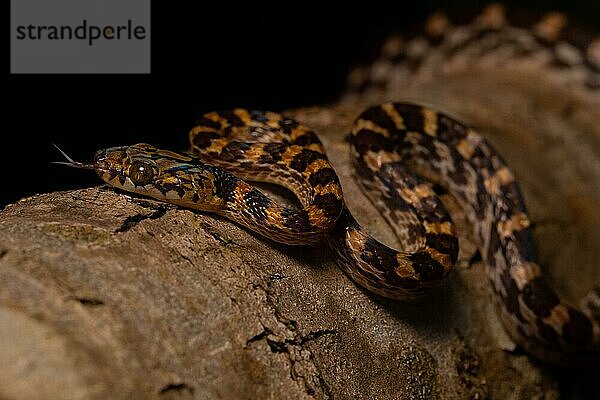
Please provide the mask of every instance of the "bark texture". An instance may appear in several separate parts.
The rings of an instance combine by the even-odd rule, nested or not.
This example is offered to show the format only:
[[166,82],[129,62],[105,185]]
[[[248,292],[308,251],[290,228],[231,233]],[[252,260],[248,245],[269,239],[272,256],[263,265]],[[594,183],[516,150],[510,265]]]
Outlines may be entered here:
[[[292,248],[272,243],[223,219],[120,193],[104,186],[80,190],[42,194],[22,200],[0,211],[0,398],[17,399],[193,398],[198,399],[465,399],[501,398],[505,399],[558,398],[560,390],[565,397],[580,398],[599,392],[589,378],[599,371],[566,372],[549,368],[518,351],[504,333],[490,301],[487,281],[457,204],[446,198],[462,231],[460,263],[444,285],[422,301],[402,303],[381,299],[358,288],[338,269],[326,248]],[[600,279],[598,248],[600,236],[600,132],[596,109],[557,89],[538,85],[529,77],[475,79],[471,76],[457,76],[411,88],[401,95],[449,112],[480,130],[503,153],[521,182],[535,227],[540,261],[555,289],[574,303]],[[353,213],[375,236],[392,245],[394,236],[355,185],[344,136],[353,119],[367,104],[342,104],[298,110],[289,113],[319,132],[343,184],[346,198]]]

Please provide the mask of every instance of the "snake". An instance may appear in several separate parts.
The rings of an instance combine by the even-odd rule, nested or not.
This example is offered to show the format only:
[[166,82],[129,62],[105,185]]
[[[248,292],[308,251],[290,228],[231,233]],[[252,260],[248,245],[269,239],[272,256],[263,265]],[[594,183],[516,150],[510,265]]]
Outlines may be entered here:
[[[312,245],[326,241],[339,267],[351,280],[374,294],[396,300],[419,298],[439,286],[456,263],[459,249],[456,228],[434,187],[440,186],[457,199],[472,227],[474,237],[486,268],[493,299],[505,328],[514,341],[536,358],[557,365],[597,365],[600,361],[600,288],[593,289],[578,309],[561,300],[546,282],[536,261],[532,238],[532,227],[521,191],[513,173],[502,157],[479,132],[444,113],[419,104],[404,102],[386,102],[366,108],[355,120],[348,136],[358,184],[395,233],[399,243],[398,249],[387,246],[368,234],[353,216],[346,205],[340,181],[317,134],[295,120],[275,112],[238,109],[205,113],[195,122],[189,133],[191,151],[182,153],[157,148],[145,143],[99,150],[90,164],[76,162],[65,154],[68,166],[93,169],[104,182],[116,188],[188,208],[220,215],[274,241],[288,245]],[[278,203],[248,181],[273,183],[289,189],[299,201],[299,208]],[[577,76],[585,90],[596,90],[587,76]]]

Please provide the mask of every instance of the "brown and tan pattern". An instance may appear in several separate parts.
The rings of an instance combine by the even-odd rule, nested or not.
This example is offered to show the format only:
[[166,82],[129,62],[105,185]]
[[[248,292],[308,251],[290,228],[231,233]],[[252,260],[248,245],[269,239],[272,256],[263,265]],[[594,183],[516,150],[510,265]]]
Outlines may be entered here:
[[[593,306],[598,303],[597,293],[588,296],[584,313],[562,303],[541,277],[540,268],[535,262],[530,238],[531,227],[519,188],[505,162],[478,133],[446,115],[421,106],[405,103],[385,103],[365,110],[355,121],[350,136],[359,183],[397,235],[402,247],[401,252],[388,247],[366,234],[344,205],[339,179],[328,161],[321,143],[313,131],[276,113],[242,110],[208,113],[201,118],[189,133],[194,155],[177,154],[145,144],[101,150],[95,155],[94,168],[103,180],[116,187],[186,207],[217,213],[277,242],[295,245],[310,244],[326,238],[340,267],[356,282],[374,293],[395,299],[416,297],[439,285],[457,260],[458,244],[453,224],[448,213],[432,189],[433,184],[444,187],[461,203],[472,225],[505,326],[515,340],[537,357],[559,364],[597,363],[599,357],[600,331],[598,316]],[[301,210],[281,206],[241,179],[270,182],[290,188],[301,202]],[[433,180],[428,183],[419,176]]]
[[350,101],[361,101],[385,98],[397,98],[405,89],[441,76],[449,76],[465,71],[487,73],[493,70],[509,73],[542,73],[547,81],[566,88],[574,94],[599,105],[600,77],[600,35],[592,30],[570,23],[569,18],[561,13],[549,12],[544,14],[508,9],[503,4],[491,3],[478,13],[459,13],[455,15],[439,12],[430,16],[416,36],[392,35],[382,47],[380,54],[373,63],[355,68],[349,76],[348,87],[344,99]]
[[[311,244],[323,239],[324,235],[334,226],[342,210],[343,203],[341,187],[337,176],[331,167],[316,136],[310,131],[304,132],[302,127],[284,128],[285,124],[298,124],[291,120],[283,120],[275,113],[251,113],[244,110],[236,110],[230,113],[211,113],[203,117],[190,133],[196,155],[186,155],[158,149],[148,144],[138,144],[131,146],[112,148],[97,152],[94,159],[94,169],[104,181],[119,188],[186,207],[220,214],[279,242],[287,244]],[[299,210],[277,204],[260,191],[224,169],[205,163],[198,155],[215,158],[213,164],[220,160],[223,166],[232,167],[240,175],[257,180],[289,185],[304,207]],[[255,142],[251,137],[242,137],[235,133],[239,129],[245,134],[254,135]],[[279,142],[267,142],[280,130]],[[238,118],[237,114],[249,117],[247,124]],[[218,130],[213,128],[223,121]]]
[[[572,24],[567,16],[556,12],[538,14],[508,9],[497,2],[484,7],[479,13],[452,15],[440,12],[431,16],[417,34],[390,37],[382,47],[379,57],[371,64],[356,68],[350,75],[344,101],[362,104],[392,98],[415,98],[425,101],[415,93],[426,83],[468,75],[476,82],[478,74],[489,76],[543,76],[541,84],[564,91],[578,104],[588,104],[592,107],[600,107],[600,58],[597,51],[600,37],[597,32]],[[436,164],[438,154],[466,165],[476,163],[474,169],[450,178],[447,182],[462,182],[464,193],[458,188],[449,188],[463,205],[475,228],[475,232],[505,325],[515,340],[538,357],[562,364],[585,360],[598,363],[600,335],[599,291],[592,290],[582,303],[585,315],[562,303],[541,278],[540,268],[534,261],[530,238],[532,226],[526,212],[513,175],[503,162],[475,132],[469,132],[447,147],[437,143],[423,151],[423,158],[412,158],[411,149],[407,157],[420,175],[439,177],[440,171],[430,171]],[[385,121],[392,127],[392,120],[400,132],[406,128],[396,112],[387,104]],[[390,133],[381,131],[380,125],[370,121],[359,124],[375,126],[371,135],[381,134],[389,143]],[[418,143],[421,135],[407,130],[405,142]],[[482,195],[488,197],[489,209],[481,208]],[[432,127],[431,117],[423,115],[424,124]],[[432,164],[422,162],[428,156]],[[364,163],[372,162],[372,155]],[[442,170],[442,175],[450,171]]]
[[[472,226],[503,323],[513,339],[536,357],[557,364],[598,364],[600,360],[600,289],[591,292],[584,300],[581,312],[561,301],[543,279],[531,242],[532,226],[517,182],[501,156],[476,131],[437,111],[414,104],[388,102],[365,110],[355,121],[349,137],[360,185],[393,229],[401,245],[400,251],[388,247],[368,235],[345,207],[340,183],[314,131],[276,113],[239,109],[202,115],[190,132],[193,155],[177,154],[144,144],[98,151],[93,165],[101,178],[113,186],[190,208],[217,213],[277,242],[300,245],[326,240],[337,257],[336,261],[351,279],[376,294],[395,299],[416,297],[439,285],[457,260],[458,245],[454,225],[432,187],[441,186],[460,202]],[[411,84],[456,71],[467,65],[474,67],[543,71],[547,78],[594,104],[600,104],[600,59],[598,51],[600,38],[570,26],[567,18],[558,12],[533,17],[507,12],[502,5],[492,4],[465,24],[439,12],[427,20],[422,35],[406,40],[394,36],[383,47],[381,57],[368,68],[359,68],[352,74],[347,99],[365,100],[395,96]],[[283,207],[243,180],[277,183],[290,189],[300,199],[301,209]]]
[[[376,182],[378,187],[395,188],[373,198],[374,204],[389,207],[403,203],[421,213],[432,208],[423,206],[431,194],[425,190],[416,191],[423,184],[406,173],[406,165],[421,176],[427,176],[446,189],[460,202],[473,227],[480,251],[487,266],[489,279],[506,328],[516,341],[537,357],[559,364],[598,363],[600,355],[600,321],[592,304],[597,304],[598,291],[588,294],[585,314],[563,303],[543,280],[539,267],[535,262],[531,239],[531,226],[520,190],[505,162],[483,138],[471,129],[444,115],[420,106],[402,103],[388,103],[365,110],[359,117],[352,130],[351,141],[364,187]],[[349,262],[344,269],[356,280],[366,286],[374,280],[373,265],[384,260],[405,272],[406,264],[390,262],[391,251],[369,250],[369,245],[351,244],[342,256],[349,259],[354,254],[381,254],[376,261],[362,255],[361,270],[353,269]],[[439,212],[436,223],[423,225],[431,248],[427,250],[428,255],[437,260],[432,249],[438,249],[441,255],[453,236],[449,219]],[[360,227],[350,224],[347,242],[360,242]],[[404,189],[397,186],[399,182],[412,186],[407,196]],[[423,263],[411,263],[412,268]],[[388,153],[397,155],[391,158]]]

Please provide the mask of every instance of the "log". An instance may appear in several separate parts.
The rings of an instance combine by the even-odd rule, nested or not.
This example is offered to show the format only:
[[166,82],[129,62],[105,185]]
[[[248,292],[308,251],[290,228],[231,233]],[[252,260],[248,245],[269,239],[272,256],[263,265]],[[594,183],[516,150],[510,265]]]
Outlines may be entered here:
[[[359,288],[338,269],[326,247],[306,248],[281,246],[213,215],[184,209],[101,187],[36,195],[8,206],[0,212],[0,398],[15,399],[195,398],[200,399],[411,399],[558,398],[559,394],[574,398],[599,391],[597,380],[589,379],[595,371],[568,372],[547,367],[516,348],[504,332],[490,300],[490,290],[459,205],[444,196],[461,231],[460,263],[443,286],[422,300],[401,303],[380,298]],[[539,257],[549,281],[564,297],[575,303],[600,277],[596,244],[600,242],[600,131],[595,108],[556,87],[538,85],[532,78],[495,76],[479,79],[459,75],[414,86],[398,97],[419,101],[450,113],[481,131],[505,156],[522,185],[534,224]],[[318,132],[341,179],[349,207],[365,228],[387,244],[396,244],[392,233],[354,183],[345,136],[352,121],[367,104],[347,101],[336,104],[295,110],[288,113]]]

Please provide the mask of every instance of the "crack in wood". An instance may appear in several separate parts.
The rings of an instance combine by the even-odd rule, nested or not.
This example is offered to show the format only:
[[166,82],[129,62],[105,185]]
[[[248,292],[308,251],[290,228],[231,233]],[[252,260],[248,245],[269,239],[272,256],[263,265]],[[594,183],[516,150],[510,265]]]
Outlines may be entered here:
[[194,388],[185,383],[169,383],[161,388],[159,391],[159,395],[164,395],[168,393],[175,392],[188,392],[189,394],[193,394],[194,392]]
[[125,232],[131,229],[141,222],[141,221],[149,219],[154,220],[159,218],[165,215],[167,210],[167,207],[160,205],[150,214],[138,214],[131,216],[127,217],[120,227],[114,231],[116,233],[120,233]]

